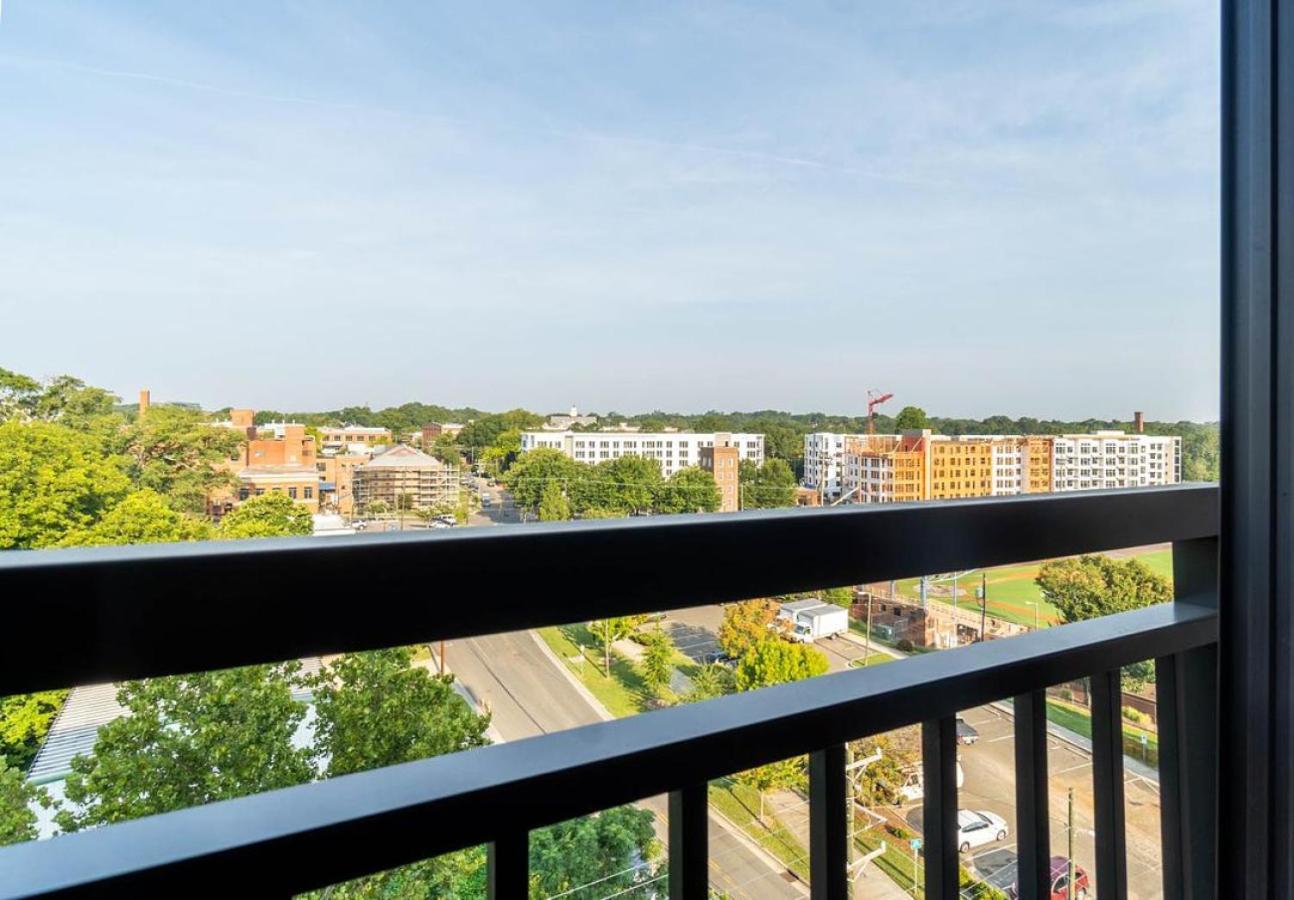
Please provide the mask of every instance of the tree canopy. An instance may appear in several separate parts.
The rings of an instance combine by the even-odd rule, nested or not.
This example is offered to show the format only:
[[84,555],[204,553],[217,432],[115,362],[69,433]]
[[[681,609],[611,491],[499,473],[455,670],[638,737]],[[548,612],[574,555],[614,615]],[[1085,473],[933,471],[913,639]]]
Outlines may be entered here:
[[454,677],[433,675],[424,668],[411,666],[412,651],[408,648],[391,649],[343,655],[307,680],[316,706],[315,748],[327,761],[327,775],[331,777],[488,745],[485,733],[490,719],[473,711],[453,689]]
[[[529,841],[530,894],[533,899],[561,895],[569,900],[596,900],[626,891],[646,878],[650,864],[659,854],[659,846],[654,833],[652,812],[631,806],[623,806],[533,831]],[[633,866],[636,858],[642,861],[640,866]]]
[[[931,427],[930,420],[925,410],[916,406],[904,406],[894,419],[894,431],[899,432],[909,430],[921,430]],[[1005,433],[1003,432],[990,432],[994,433]]]
[[158,493],[149,488],[131,493],[89,527],[67,533],[59,543],[63,546],[97,546],[206,540],[213,536],[213,529],[207,521],[177,511]]
[[129,713],[100,727],[93,754],[74,758],[65,793],[75,806],[62,809],[55,820],[67,832],[307,782],[314,776],[311,749],[293,747],[292,737],[306,715],[306,705],[292,698],[292,686],[301,666],[295,662],[127,682],[119,686],[118,701]]
[[0,755],[0,847],[37,838],[36,816],[31,807],[33,802],[44,801],[47,796],[44,791],[33,786],[27,782],[21,769],[9,766],[4,756]]
[[1035,580],[1045,598],[1057,608],[1064,622],[1076,622],[1172,600],[1172,587],[1168,580],[1152,571],[1146,564],[1135,558],[1120,560],[1101,555],[1080,556],[1043,563]]
[[770,600],[757,599],[724,605],[722,618],[716,639],[720,647],[730,657],[740,658],[753,646],[766,638],[776,615],[776,607]]
[[54,423],[10,421],[0,424],[0,549],[27,549],[49,547],[59,543],[69,532],[87,529],[126,495],[130,486],[124,458],[106,455],[95,437]]
[[280,492],[269,492],[262,495],[252,497],[241,503],[223,517],[218,528],[218,537],[226,539],[234,539],[310,535],[313,530],[313,521],[310,511]]
[[744,459],[739,462],[739,478],[742,509],[779,508],[794,506],[797,482],[790,465],[783,459],[766,459],[762,465]]
[[829,670],[829,663],[823,652],[810,645],[790,642],[774,635],[769,635],[752,645],[739,659],[734,675],[736,690],[746,691],[795,681],[824,674]]

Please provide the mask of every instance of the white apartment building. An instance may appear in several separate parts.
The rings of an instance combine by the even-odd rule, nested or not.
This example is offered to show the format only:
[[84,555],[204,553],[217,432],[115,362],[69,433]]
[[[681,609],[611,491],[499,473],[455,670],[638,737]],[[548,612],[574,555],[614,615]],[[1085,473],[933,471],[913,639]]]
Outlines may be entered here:
[[813,432],[805,435],[804,469],[803,480],[804,486],[818,491],[827,498],[840,497],[842,490],[842,470],[846,440],[865,437],[864,435],[823,432]]
[[1181,438],[1173,436],[1128,435],[1120,431],[1098,431],[1092,434],[1064,435],[1053,438],[1052,469],[1052,491],[1062,491],[1178,484],[1182,476]]
[[602,431],[598,432],[562,432],[526,431],[521,433],[521,452],[542,448],[557,449],[576,461],[592,464],[625,456],[636,456],[658,460],[664,477],[669,477],[680,469],[701,464],[701,448],[715,446],[716,440],[729,442],[740,450],[740,459],[762,464],[764,460],[764,435],[743,433],[639,432]]

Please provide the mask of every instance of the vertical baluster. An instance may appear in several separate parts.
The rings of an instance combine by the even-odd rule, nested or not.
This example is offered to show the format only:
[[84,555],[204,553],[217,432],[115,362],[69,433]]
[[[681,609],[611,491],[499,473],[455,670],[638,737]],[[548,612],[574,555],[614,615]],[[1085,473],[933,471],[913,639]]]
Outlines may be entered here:
[[704,900],[708,894],[708,787],[704,782],[669,793],[668,818],[669,856],[668,860],[669,880],[669,897],[673,900],[682,898]]
[[925,896],[929,898],[956,898],[958,894],[959,859],[956,843],[958,803],[955,717],[949,716],[922,724],[923,776],[923,823],[925,859]]
[[520,831],[502,836],[488,846],[487,887],[489,900],[523,900],[528,897],[529,888],[528,875],[528,832]]
[[1050,896],[1050,833],[1045,692],[1038,690],[1014,698],[1014,732],[1016,791],[1016,823],[1019,900],[1044,900]]
[[1091,709],[1097,877],[1097,890],[1102,900],[1126,900],[1127,890],[1121,696],[1121,671],[1114,669],[1091,676]]
[[847,858],[848,854],[848,816],[853,814],[846,806],[846,747],[837,743],[809,755],[810,805],[810,883],[812,900],[846,900],[848,888]]
[[[1164,897],[1213,898],[1216,882],[1217,764],[1217,646],[1210,645],[1156,660],[1156,678]],[[1214,537],[1173,543],[1174,594],[1177,601],[1216,608],[1218,587],[1218,540]]]

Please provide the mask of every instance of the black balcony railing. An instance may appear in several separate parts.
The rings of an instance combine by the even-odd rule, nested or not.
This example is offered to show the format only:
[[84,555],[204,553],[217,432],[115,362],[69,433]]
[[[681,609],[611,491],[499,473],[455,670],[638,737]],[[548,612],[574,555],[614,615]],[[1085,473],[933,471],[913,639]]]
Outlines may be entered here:
[[957,895],[954,715],[961,709],[1004,698],[1014,698],[1020,886],[1023,897],[1048,897],[1049,855],[1044,687],[1084,676],[1091,677],[1097,876],[1102,898],[1126,895],[1119,667],[1155,658],[1158,681],[1165,897],[1211,893],[1215,841],[1217,490],[1205,485],[1172,488],[939,503],[659,518],[408,535],[47,551],[0,555],[0,584],[12,635],[34,634],[57,621],[59,653],[35,641],[10,641],[0,665],[0,695],[102,680],[143,677],[481,634],[898,577],[1172,541],[1176,603],[812,680],[195,808],[0,850],[0,897],[63,894],[163,896],[218,892],[288,895],[481,843],[489,844],[491,895],[525,897],[528,830],[660,793],[669,793],[669,896],[707,895],[707,781],[792,755],[810,755],[811,887],[815,897],[846,896],[845,742],[910,724],[923,724],[927,893],[941,898]]

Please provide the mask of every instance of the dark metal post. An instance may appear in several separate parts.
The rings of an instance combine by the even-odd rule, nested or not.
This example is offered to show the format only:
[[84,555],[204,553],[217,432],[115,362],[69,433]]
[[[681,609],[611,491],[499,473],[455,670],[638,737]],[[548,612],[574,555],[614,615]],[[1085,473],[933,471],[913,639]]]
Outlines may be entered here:
[[958,850],[956,843],[958,802],[956,770],[955,716],[922,723],[923,785],[923,826],[925,858],[925,889],[927,897],[954,898],[958,896],[959,869]]
[[846,807],[846,749],[844,744],[834,744],[809,755],[810,812],[810,887],[812,900],[846,900],[848,888],[848,842],[847,817],[853,813]]
[[696,898],[704,900],[708,893],[708,786],[703,782],[669,793],[668,822],[669,845],[668,850],[669,898]]
[[502,837],[489,845],[487,856],[487,888],[489,900],[522,900],[528,896],[528,833],[523,831]]
[[1121,700],[1121,673],[1118,668],[1091,675],[1091,713],[1093,756],[1093,775],[1097,877],[1099,896],[1105,900],[1126,900],[1127,887]]
[[1016,820],[1019,900],[1043,900],[1050,897],[1050,836],[1045,691],[1040,690],[1014,697],[1014,735],[1016,778]]
[[[1163,861],[1163,889],[1165,897],[1210,898],[1216,895],[1217,789],[1217,647],[1210,646],[1156,659],[1156,689],[1158,709],[1159,759]],[[1177,601],[1217,607],[1217,540],[1201,539],[1173,544],[1174,588]]]
[[1224,0],[1222,26],[1222,386],[1219,650],[1219,755],[1218,880],[1229,896],[1244,898],[1289,897],[1294,889],[1294,838],[1291,833],[1294,805],[1290,762],[1294,749],[1294,673],[1291,669],[1291,639],[1294,634],[1294,453],[1294,214],[1294,175],[1280,172],[1294,157],[1294,22],[1288,5],[1277,0]]

